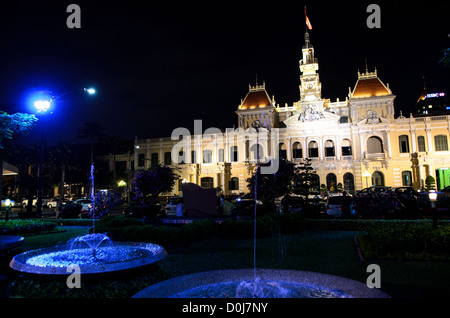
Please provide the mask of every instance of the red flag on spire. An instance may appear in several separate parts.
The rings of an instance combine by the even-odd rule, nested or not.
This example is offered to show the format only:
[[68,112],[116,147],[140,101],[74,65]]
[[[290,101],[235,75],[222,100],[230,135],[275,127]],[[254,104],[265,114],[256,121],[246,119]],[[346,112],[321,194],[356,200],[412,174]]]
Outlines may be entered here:
[[306,20],[306,24],[309,30],[312,30],[312,26],[308,17],[307,18],[306,9],[306,5],[304,8]]

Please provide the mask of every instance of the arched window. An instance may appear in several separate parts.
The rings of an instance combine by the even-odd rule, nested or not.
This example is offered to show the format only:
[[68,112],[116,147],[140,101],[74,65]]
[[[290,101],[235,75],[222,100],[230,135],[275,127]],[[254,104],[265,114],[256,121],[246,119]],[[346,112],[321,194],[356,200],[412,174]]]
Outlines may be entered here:
[[310,192],[319,192],[320,190],[320,179],[319,175],[315,174],[312,174],[310,177]]
[[211,177],[205,177],[201,178],[201,187],[208,188],[213,188],[214,186],[214,179]]
[[224,162],[224,149],[222,148],[221,147],[218,151],[218,162]]
[[204,149],[206,150],[203,150],[203,163],[211,163],[212,161],[212,150],[208,149]]
[[145,164],[145,154],[142,153],[138,155],[138,165],[139,167],[143,167]]
[[355,190],[354,183],[354,178],[353,174],[348,172],[349,173],[345,173],[343,177],[344,185],[344,189],[347,193],[351,193],[353,194]]
[[172,164],[171,157],[171,152],[165,152],[164,155],[164,165],[166,165],[167,166]]
[[336,189],[337,183],[337,179],[335,174],[333,173],[329,173],[326,177],[327,189],[332,192],[336,192],[338,190]]
[[236,146],[231,146],[230,149],[231,159],[230,157],[232,163],[233,162],[237,162],[238,160],[238,147]]
[[407,135],[402,135],[400,136],[399,137],[399,147],[400,153],[409,153],[409,139]]
[[151,165],[152,167],[156,167],[159,163],[158,153],[152,153],[151,156]]
[[425,136],[424,138],[424,136],[419,136],[417,137],[418,151],[421,152],[426,152]]
[[325,142],[325,148],[324,146],[325,153],[325,157],[334,157],[335,155],[335,151],[334,142],[332,140],[328,140],[326,141]]
[[349,139],[343,139],[341,143],[342,147],[341,145],[342,156],[351,156],[352,154],[352,152],[351,143]]
[[402,182],[403,186],[411,186],[412,184],[412,175],[411,171],[403,171],[402,174]]
[[447,136],[445,135],[437,135],[434,137],[435,143],[435,151],[448,151],[448,147]]
[[319,157],[318,147],[318,143],[315,141],[310,141],[308,145],[308,154],[310,158],[315,158]]
[[384,177],[383,173],[379,171],[375,171],[372,175],[372,185],[375,186],[384,186]]
[[252,154],[251,159],[255,161],[262,161],[264,158],[264,150],[262,146],[260,144],[256,143],[257,144],[253,144],[250,148],[250,153]]
[[232,177],[229,183],[229,190],[239,190],[239,178],[237,177]]
[[303,157],[302,150],[302,146],[300,142],[295,142],[292,147],[292,155],[293,159],[299,159]]
[[367,152],[370,153],[383,153],[383,145],[382,141],[379,137],[375,136],[371,136],[373,137],[369,137],[367,141]]
[[280,143],[279,146],[279,158],[285,160],[287,160],[287,149],[286,144],[282,143]]

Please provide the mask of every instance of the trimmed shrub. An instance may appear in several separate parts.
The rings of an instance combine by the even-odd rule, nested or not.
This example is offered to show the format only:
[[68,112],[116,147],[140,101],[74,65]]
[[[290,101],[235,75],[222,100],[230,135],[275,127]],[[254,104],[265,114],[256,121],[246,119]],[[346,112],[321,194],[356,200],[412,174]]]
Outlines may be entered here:
[[450,260],[450,225],[441,226],[435,230],[430,222],[387,222],[371,225],[368,229],[368,234],[359,236],[364,255],[368,258],[405,259],[420,260]]
[[56,226],[56,224],[52,222],[47,222],[42,220],[24,219],[17,219],[19,220],[0,221],[0,234],[5,235],[22,235],[24,236],[32,234],[38,234],[45,231],[52,231]]

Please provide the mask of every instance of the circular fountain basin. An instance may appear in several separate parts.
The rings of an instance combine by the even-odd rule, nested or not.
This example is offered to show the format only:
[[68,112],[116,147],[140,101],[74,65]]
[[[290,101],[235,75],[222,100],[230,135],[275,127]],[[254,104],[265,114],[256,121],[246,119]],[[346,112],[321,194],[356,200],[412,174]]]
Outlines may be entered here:
[[26,273],[44,275],[68,275],[72,273],[71,266],[76,265],[80,267],[80,274],[96,274],[120,271],[131,269],[151,264],[160,260],[166,257],[167,253],[163,247],[157,244],[149,243],[122,242],[107,246],[100,246],[95,249],[95,256],[90,247],[82,248],[56,247],[46,248],[28,251],[14,256],[10,263],[10,267],[15,270]]
[[135,294],[132,298],[250,298],[254,297],[269,298],[390,298],[387,294],[378,289],[369,289],[367,285],[357,281],[341,277],[313,272],[289,270],[256,269],[256,274],[261,284],[259,288],[260,294],[252,295],[250,290],[243,290],[242,286],[252,285],[255,277],[253,269],[240,269],[238,270],[223,270],[204,272],[174,278],[150,286]]
[[24,244],[25,242],[25,238],[21,236],[9,235],[0,235],[0,250],[7,250],[15,248]]

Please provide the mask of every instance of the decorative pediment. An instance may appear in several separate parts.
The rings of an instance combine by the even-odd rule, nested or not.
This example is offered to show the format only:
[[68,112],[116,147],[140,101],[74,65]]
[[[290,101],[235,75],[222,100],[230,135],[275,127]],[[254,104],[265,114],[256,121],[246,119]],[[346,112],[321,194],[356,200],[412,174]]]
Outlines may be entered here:
[[368,111],[367,113],[367,117],[357,123],[358,126],[365,125],[388,124],[391,122],[387,119],[379,116],[378,115],[376,111]]
[[244,134],[255,134],[257,133],[262,134],[266,134],[270,131],[267,128],[263,127],[254,127],[257,125],[252,125],[254,126],[251,126],[244,131]]
[[327,125],[327,123],[337,124],[339,122],[340,116],[326,111],[321,112],[314,110],[307,109],[303,112],[296,111],[294,115],[286,119],[283,123],[288,127],[293,127],[308,125],[316,125],[318,124],[323,125]]

